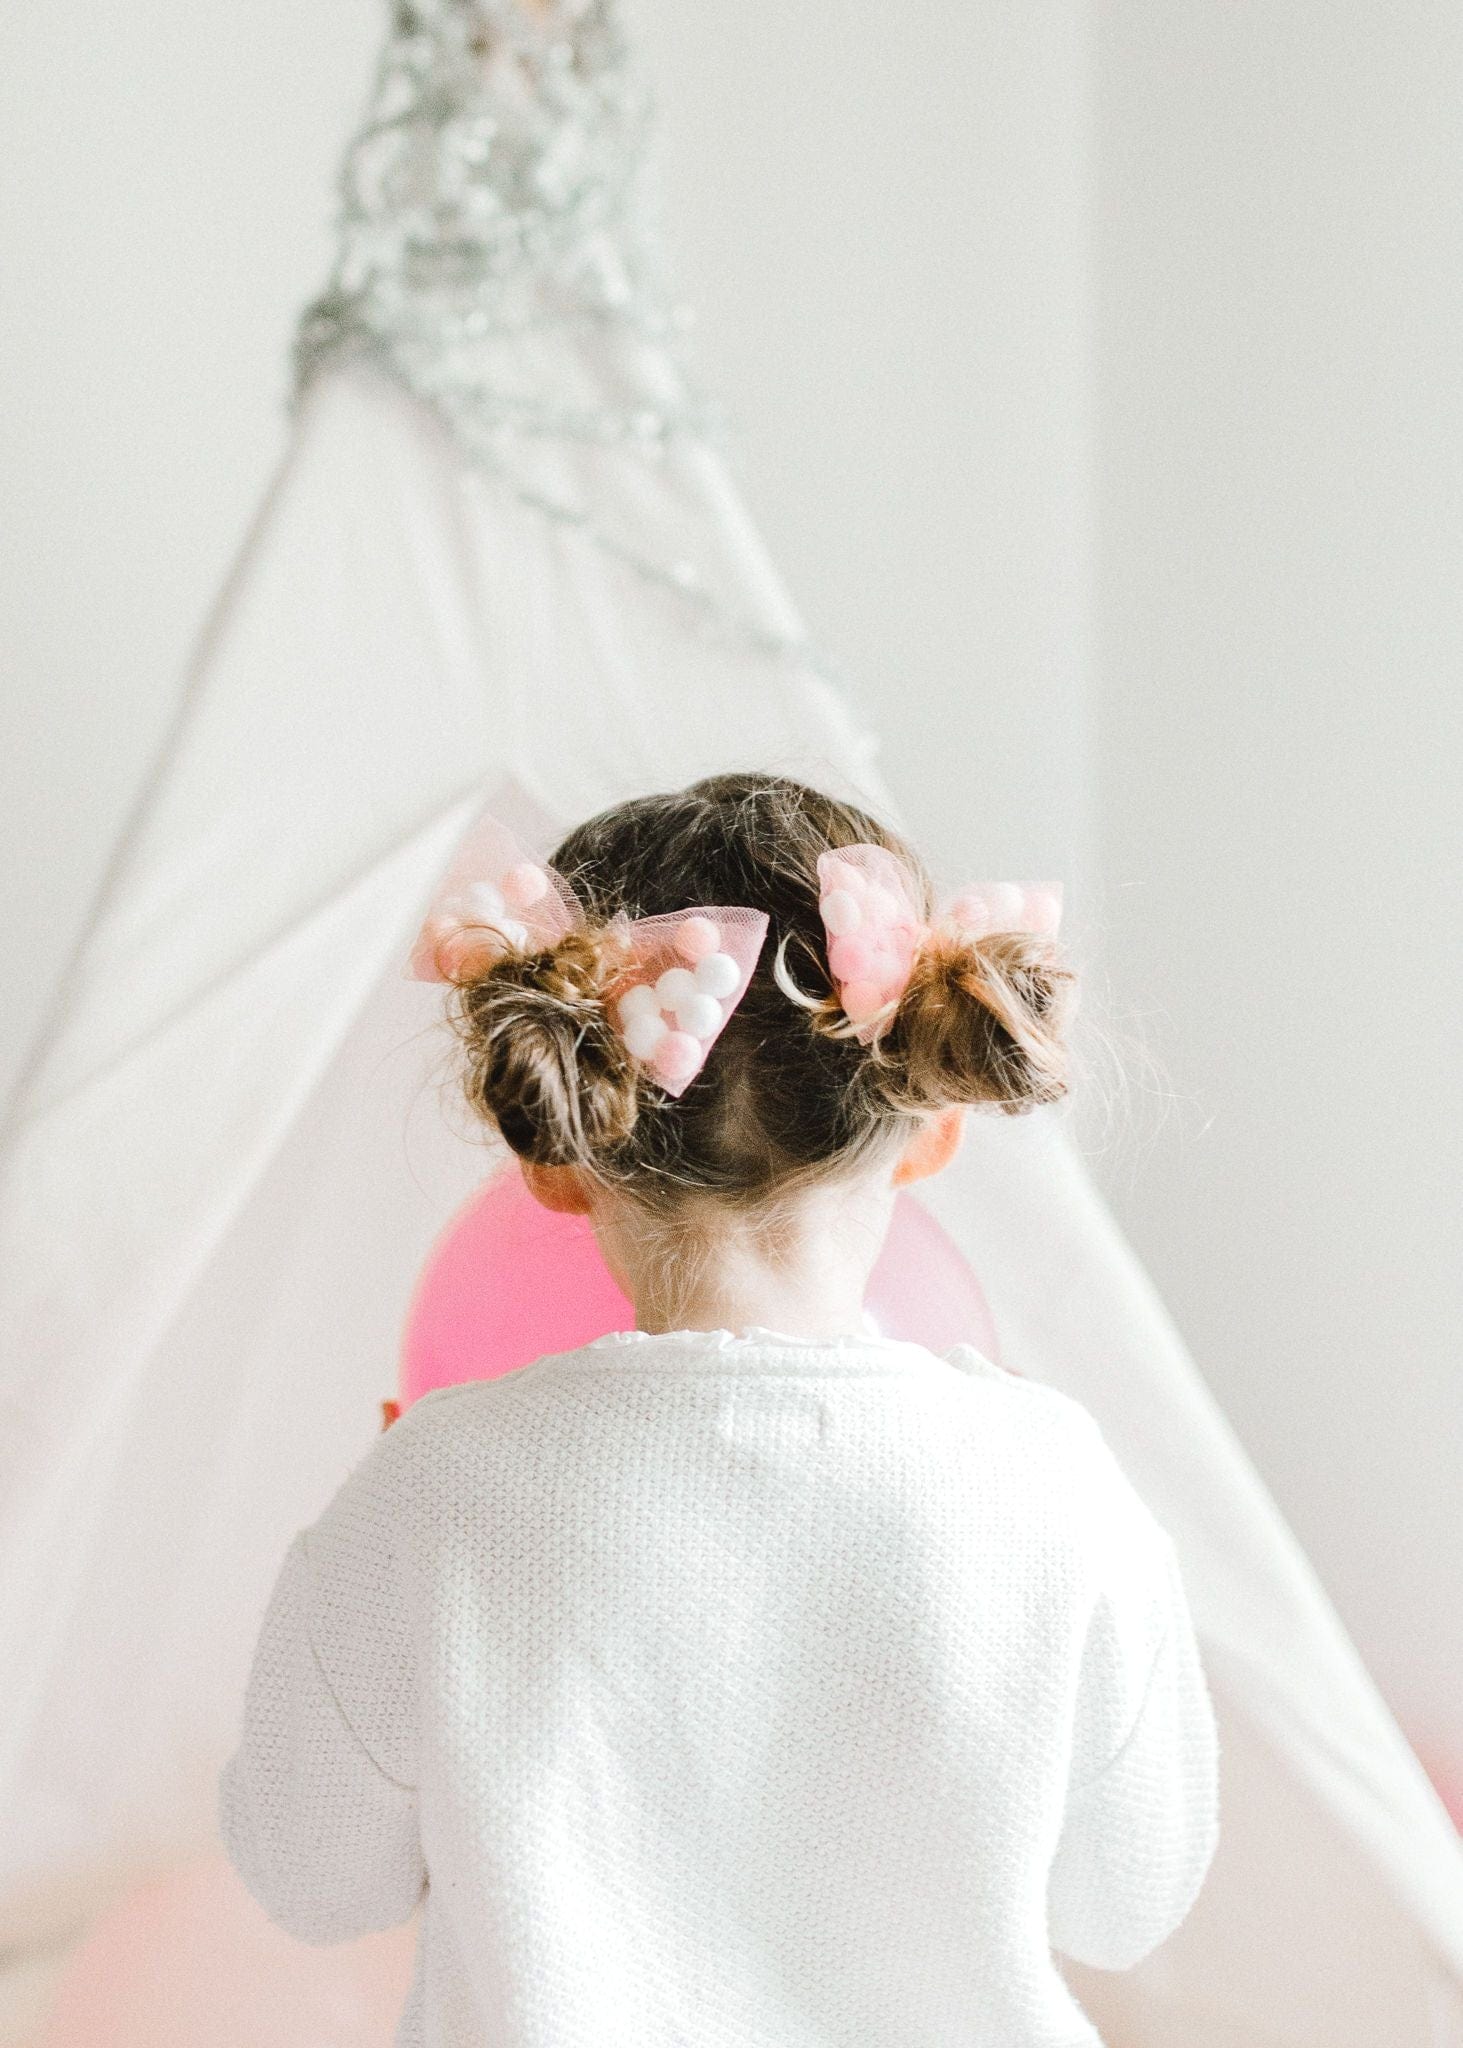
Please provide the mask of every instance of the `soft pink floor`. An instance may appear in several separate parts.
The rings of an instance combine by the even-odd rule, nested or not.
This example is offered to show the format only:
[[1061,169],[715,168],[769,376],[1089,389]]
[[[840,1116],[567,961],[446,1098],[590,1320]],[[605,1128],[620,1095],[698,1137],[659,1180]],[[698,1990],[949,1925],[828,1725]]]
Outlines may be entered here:
[[327,1949],[300,1944],[271,1925],[222,1857],[181,1868],[170,1876],[139,1886],[101,1919],[63,1979],[58,2000],[35,2048],[389,2048],[410,1981],[417,1923]]
[[[333,1948],[311,1948],[273,1928],[221,1855],[182,1867],[168,1876],[140,1885],[101,1918],[63,1976],[56,2002],[32,2048],[389,2048],[408,1988],[417,1939],[417,1922]],[[1432,1758],[1433,1774],[1455,1817],[1463,1824],[1463,1777],[1450,1756],[1447,1764]]]

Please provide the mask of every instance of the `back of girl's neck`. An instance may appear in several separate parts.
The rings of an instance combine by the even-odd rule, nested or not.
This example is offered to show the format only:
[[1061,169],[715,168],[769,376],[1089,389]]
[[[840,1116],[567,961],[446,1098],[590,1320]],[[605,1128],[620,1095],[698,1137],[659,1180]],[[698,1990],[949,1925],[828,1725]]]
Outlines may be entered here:
[[768,1331],[792,1337],[822,1339],[863,1334],[866,1323],[861,1289],[856,1296],[816,1297],[779,1293],[733,1294],[714,1292],[691,1300],[657,1303],[654,1299],[636,1300],[636,1327],[651,1335],[678,1331],[725,1332],[737,1337],[755,1331]]
[[637,1327],[652,1334],[682,1330],[742,1332],[755,1328],[808,1339],[859,1335],[866,1329],[864,1299],[868,1277],[887,1227],[887,1198],[877,1188],[860,1200],[844,1193],[836,1205],[826,1192],[785,1217],[779,1229],[741,1227],[729,1217],[720,1229],[700,1229],[695,1234],[617,1233],[601,1230],[601,1239],[636,1310]]

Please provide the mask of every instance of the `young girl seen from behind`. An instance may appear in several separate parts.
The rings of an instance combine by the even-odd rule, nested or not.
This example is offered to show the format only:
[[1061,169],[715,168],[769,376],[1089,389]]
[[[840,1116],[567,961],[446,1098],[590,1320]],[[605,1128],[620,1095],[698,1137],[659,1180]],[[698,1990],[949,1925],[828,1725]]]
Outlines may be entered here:
[[871,1332],[863,1297],[898,1188],[946,1164],[970,1108],[1016,1114],[1061,1097],[1071,977],[1056,952],[1051,901],[975,889],[940,910],[916,853],[863,810],[780,777],[729,774],[613,808],[573,831],[543,869],[491,828],[416,957],[447,982],[469,1103],[515,1154],[539,1202],[588,1215],[638,1327],[415,1402],[289,1547],[263,1622],[238,1747],[219,1784],[223,1837],[244,1882],[282,1928],[322,1945],[399,1923],[424,1904],[414,1980],[396,2038],[403,2048],[1070,2048],[1098,2042],[1052,1953],[1111,1970],[1134,1965],[1180,1924],[1200,1891],[1218,1832],[1216,1732],[1173,1545],[1134,1492],[1085,1407],[962,1346],[945,1356]]

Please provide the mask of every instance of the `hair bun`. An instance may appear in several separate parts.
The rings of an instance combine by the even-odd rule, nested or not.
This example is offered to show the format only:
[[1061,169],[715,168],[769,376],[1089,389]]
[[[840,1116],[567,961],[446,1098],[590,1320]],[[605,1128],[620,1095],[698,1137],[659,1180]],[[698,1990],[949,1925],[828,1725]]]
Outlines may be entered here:
[[1066,1028],[1076,981],[1049,935],[1026,932],[996,932],[980,936],[956,931],[933,933],[915,960],[909,981],[874,1057],[880,1090],[893,1107],[920,1112],[954,1103],[993,1107],[1017,1115],[1064,1096],[1067,1086]]
[[605,992],[620,963],[618,941],[604,929],[571,932],[545,951],[508,950],[475,976],[456,982],[450,1009],[453,1024],[464,1047],[463,1087],[470,1105],[492,1123],[515,1154],[537,1165],[587,1165],[631,1135],[638,1113],[636,1068],[606,1013]]

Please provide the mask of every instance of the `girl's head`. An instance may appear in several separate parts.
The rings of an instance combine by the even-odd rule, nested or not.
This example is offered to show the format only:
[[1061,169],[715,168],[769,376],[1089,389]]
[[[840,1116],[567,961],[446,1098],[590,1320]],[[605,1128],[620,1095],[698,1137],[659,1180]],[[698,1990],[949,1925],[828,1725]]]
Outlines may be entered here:
[[[662,1215],[769,1211],[811,1185],[852,1180],[895,1164],[934,1116],[972,1105],[1017,1114],[1065,1093],[1064,1024],[1073,982],[1049,938],[1019,932],[975,936],[937,928],[920,951],[902,999],[872,1043],[860,1044],[834,995],[819,904],[818,855],[863,842],[887,848],[907,864],[929,918],[933,891],[922,861],[900,837],[860,808],[783,777],[742,773],[712,776],[683,790],[622,803],[575,828],[550,857],[583,904],[590,925],[543,952],[511,952],[453,990],[452,1016],[464,1050],[464,1083],[471,1106],[533,1170],[568,1169],[582,1187]],[[622,962],[608,919],[675,913],[697,904],[742,904],[768,914],[768,935],[750,983],[695,1080],[680,1098],[669,1097],[629,1056],[605,1002]]]

